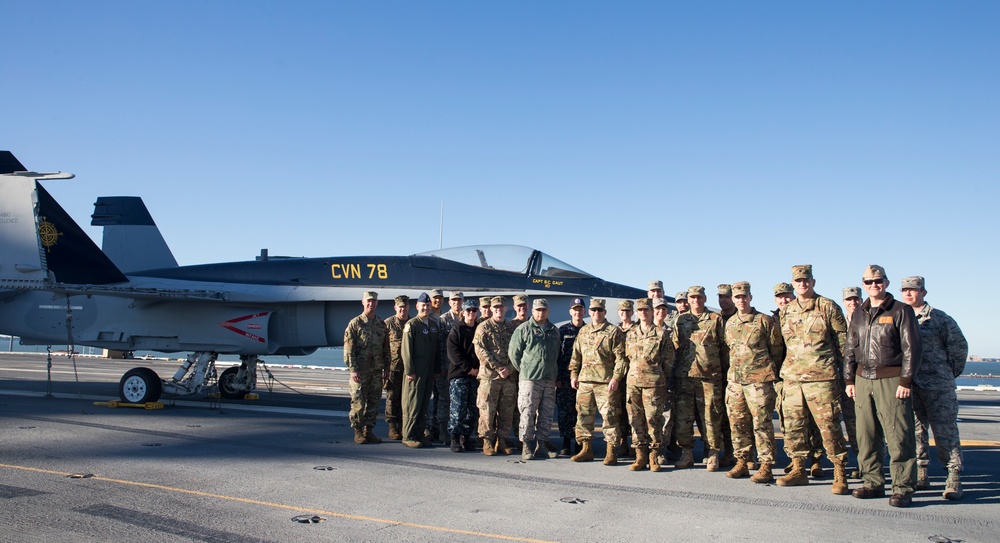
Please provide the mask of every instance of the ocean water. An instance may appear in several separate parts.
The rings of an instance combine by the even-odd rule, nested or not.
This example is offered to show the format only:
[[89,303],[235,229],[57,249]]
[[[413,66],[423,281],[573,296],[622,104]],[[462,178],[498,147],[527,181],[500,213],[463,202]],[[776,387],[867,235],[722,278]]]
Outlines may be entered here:
[[[290,357],[282,356],[269,356],[263,357],[266,364],[274,366],[292,365],[297,366],[313,366],[346,369],[343,359],[343,347],[333,347],[319,349],[311,355]],[[957,386],[966,386],[989,385],[1000,387],[1000,362],[967,362],[964,373],[956,381]],[[6,336],[0,336],[0,351],[29,352],[43,353],[47,351],[45,346],[20,346],[15,338],[12,343]],[[144,351],[138,351],[134,354],[137,358],[148,355],[160,358],[182,358],[186,355],[179,353],[166,354]],[[77,347],[78,352],[85,354],[100,354],[100,349],[85,347]],[[222,355],[219,360],[233,362],[238,362],[238,356],[232,355]],[[53,346],[53,350],[65,350],[65,346]]]

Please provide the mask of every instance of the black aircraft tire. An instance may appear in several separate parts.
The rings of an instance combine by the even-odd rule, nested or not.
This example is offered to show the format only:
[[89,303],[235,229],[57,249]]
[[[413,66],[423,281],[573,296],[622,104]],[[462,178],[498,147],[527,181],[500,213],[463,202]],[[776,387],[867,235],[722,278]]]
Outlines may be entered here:
[[220,395],[224,398],[229,399],[243,399],[249,391],[238,387],[236,383],[236,379],[240,368],[239,366],[233,366],[223,371],[218,380],[218,387]]
[[122,401],[128,403],[146,403],[159,401],[162,391],[162,383],[157,374],[151,369],[143,367],[130,369],[120,380],[119,389],[119,394]]

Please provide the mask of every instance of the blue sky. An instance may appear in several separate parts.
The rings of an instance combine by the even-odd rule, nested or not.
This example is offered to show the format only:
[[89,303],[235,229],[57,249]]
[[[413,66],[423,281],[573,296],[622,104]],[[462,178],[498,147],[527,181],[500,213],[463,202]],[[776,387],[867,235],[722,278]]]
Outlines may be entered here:
[[1000,356],[1000,318],[983,306],[998,276],[996,200],[1000,157],[1000,2],[729,3],[489,2],[35,2],[0,0],[4,78],[0,148],[12,150],[30,169],[74,172],[78,178],[46,185],[80,224],[87,225],[97,195],[142,195],[181,264],[251,259],[264,247],[279,255],[411,254],[438,247],[440,207],[444,202],[444,244],[511,243],[533,246],[606,279],[642,287],[650,278],[664,279],[669,293],[694,285],[750,280],[760,310],[773,308],[770,286],[789,279],[792,264],[813,263],[820,293],[839,300],[841,287],[858,284],[867,263],[885,265],[895,294],[903,275],[926,275],[930,303],[952,314],[968,334],[973,355]]

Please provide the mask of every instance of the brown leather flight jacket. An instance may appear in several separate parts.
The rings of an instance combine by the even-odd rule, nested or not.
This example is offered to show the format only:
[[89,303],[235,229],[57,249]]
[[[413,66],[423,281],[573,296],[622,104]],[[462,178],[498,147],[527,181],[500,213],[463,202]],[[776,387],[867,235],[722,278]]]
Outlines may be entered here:
[[854,384],[855,375],[872,380],[899,376],[901,387],[909,388],[922,356],[922,342],[914,312],[910,306],[896,300],[888,292],[886,300],[873,312],[869,298],[853,313],[848,330],[847,348],[844,367],[844,377],[847,384]]

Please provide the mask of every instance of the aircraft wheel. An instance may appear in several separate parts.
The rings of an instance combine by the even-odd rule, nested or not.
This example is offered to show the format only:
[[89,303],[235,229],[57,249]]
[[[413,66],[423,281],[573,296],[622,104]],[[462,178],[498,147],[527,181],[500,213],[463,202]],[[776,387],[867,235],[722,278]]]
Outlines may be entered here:
[[154,402],[158,401],[162,392],[162,383],[155,371],[144,367],[138,367],[130,370],[125,374],[120,381],[119,391],[121,400],[128,403],[141,403]]
[[237,377],[240,367],[234,366],[223,371],[218,380],[218,386],[220,395],[224,398],[229,399],[242,399],[250,390],[245,389],[242,384],[237,382]]

